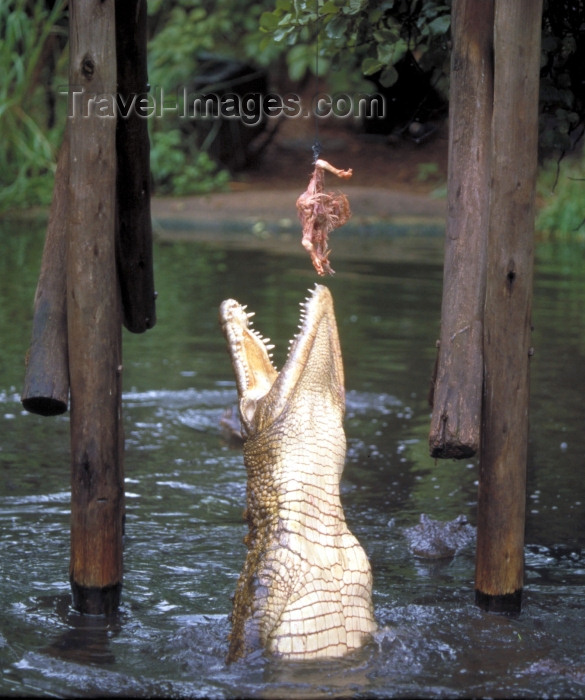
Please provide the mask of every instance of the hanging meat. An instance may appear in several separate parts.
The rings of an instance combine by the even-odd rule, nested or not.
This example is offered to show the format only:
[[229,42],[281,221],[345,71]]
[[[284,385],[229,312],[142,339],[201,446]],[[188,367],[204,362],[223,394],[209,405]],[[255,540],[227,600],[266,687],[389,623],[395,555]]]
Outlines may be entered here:
[[349,220],[351,213],[348,198],[342,193],[324,192],[324,173],[328,171],[343,179],[349,179],[352,175],[352,169],[342,170],[336,168],[324,160],[318,159],[315,163],[314,170],[307,189],[297,200],[296,204],[303,231],[302,242],[303,247],[309,252],[314,268],[320,276],[335,274],[329,263],[328,236],[333,230],[342,226]]

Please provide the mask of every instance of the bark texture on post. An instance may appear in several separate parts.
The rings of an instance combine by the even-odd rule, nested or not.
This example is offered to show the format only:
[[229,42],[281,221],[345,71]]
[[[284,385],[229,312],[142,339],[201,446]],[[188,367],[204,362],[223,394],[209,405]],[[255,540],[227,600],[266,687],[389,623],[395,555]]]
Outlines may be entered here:
[[492,176],[484,336],[485,384],[479,482],[477,548],[475,584],[477,605],[489,610],[519,612],[523,585],[526,460],[527,455],[533,259],[534,203],[537,163],[538,119],[538,99],[542,0],[496,0],[494,43],[495,52]]
[[139,333],[153,327],[156,322],[150,201],[150,150],[147,114],[141,113],[141,100],[148,93],[147,58],[147,0],[126,0],[116,4],[116,35],[118,86],[118,103],[123,117],[118,119],[116,139],[118,166],[117,190],[118,212],[117,250],[124,323],[129,331]]
[[68,129],[66,129],[56,168],[54,189],[40,271],[34,302],[34,312],[31,344],[27,361],[23,393],[21,399],[25,410],[45,416],[61,415],[68,409],[69,381],[67,337],[66,292],[66,265],[68,208],[69,192],[69,164],[70,154]]
[[74,606],[82,612],[94,614],[109,613],[118,606],[122,580],[123,473],[120,406],[121,386],[121,313],[115,256],[116,146],[116,119],[93,109],[87,95],[116,96],[115,0],[71,0],[70,6],[70,89],[83,90],[83,109],[70,101],[70,183],[67,303],[71,408],[72,494],[70,574]]
[[483,310],[485,292],[491,141],[491,126],[493,95],[493,30],[494,0],[454,0],[452,11],[452,41],[449,119],[448,215],[446,233],[440,343],[433,392],[433,408],[429,441],[430,453],[434,458],[469,458],[479,450],[483,377]]

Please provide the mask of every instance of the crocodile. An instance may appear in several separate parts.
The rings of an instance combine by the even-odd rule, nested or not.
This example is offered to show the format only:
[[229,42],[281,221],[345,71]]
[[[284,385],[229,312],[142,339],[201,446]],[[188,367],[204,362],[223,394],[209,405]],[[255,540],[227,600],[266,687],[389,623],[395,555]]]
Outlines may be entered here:
[[409,547],[414,555],[426,559],[441,559],[453,557],[461,550],[474,541],[476,534],[475,528],[469,523],[464,515],[460,515],[452,521],[442,522],[431,518],[425,514],[421,514],[419,522],[416,526],[404,529],[404,533],[409,543]]
[[302,305],[299,332],[292,340],[287,360],[279,373],[274,366],[269,351],[274,347],[252,327],[250,317],[255,315],[231,298],[220,305],[220,321],[227,343],[236,380],[242,429],[244,461],[247,473],[247,506],[244,516],[248,523],[247,554],[234,596],[228,657],[228,663],[259,649],[286,660],[302,660],[339,657],[362,646],[376,629],[371,597],[372,583],[371,567],[362,546],[348,528],[341,503],[339,485],[345,459],[346,442],[343,424],[345,397],[343,365],[331,293],[324,285],[316,285]]

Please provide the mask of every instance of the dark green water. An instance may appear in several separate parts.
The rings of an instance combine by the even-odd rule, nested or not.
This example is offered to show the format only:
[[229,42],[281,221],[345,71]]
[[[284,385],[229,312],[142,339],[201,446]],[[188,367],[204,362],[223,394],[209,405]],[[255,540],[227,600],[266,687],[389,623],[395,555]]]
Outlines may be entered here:
[[337,275],[326,282],[334,296],[346,371],[348,456],[341,489],[347,520],[371,558],[374,575],[374,603],[380,631],[369,646],[342,661],[295,665],[260,658],[225,666],[231,597],[243,560],[245,477],[241,454],[223,441],[218,426],[222,412],[236,400],[232,371],[217,321],[218,303],[232,296],[256,311],[256,327],[277,345],[275,357],[279,366],[298,322],[298,303],[315,280],[307,258],[185,242],[156,244],[157,327],[143,336],[125,335],[124,360],[127,514],[123,603],[114,620],[78,616],[69,606],[69,462],[67,417],[43,418],[23,413],[20,404],[24,358],[30,337],[32,303],[43,243],[43,226],[5,222],[0,225],[0,561],[0,691],[3,695],[187,697],[579,697],[585,695],[585,530],[585,435],[583,428],[585,373],[585,252],[579,248],[540,248],[537,267],[526,546],[526,581],[523,612],[518,619],[483,614],[473,604],[474,561],[472,547],[447,561],[431,563],[412,557],[401,529],[417,523],[421,512],[445,521],[462,513],[475,523],[477,466],[472,462],[435,462],[427,456],[428,411],[427,396],[439,323],[442,251],[441,238],[412,235],[398,246],[394,260],[351,260],[333,257]]

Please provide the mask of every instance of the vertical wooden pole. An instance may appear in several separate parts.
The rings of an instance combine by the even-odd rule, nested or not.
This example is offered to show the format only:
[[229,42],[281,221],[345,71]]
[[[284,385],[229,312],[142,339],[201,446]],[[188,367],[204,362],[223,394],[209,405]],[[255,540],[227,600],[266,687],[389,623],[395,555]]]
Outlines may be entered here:
[[153,327],[156,320],[152,244],[152,231],[150,205],[150,149],[148,131],[148,113],[143,102],[147,95],[147,0],[125,0],[118,3],[116,9],[116,40],[119,106],[124,116],[117,121],[117,140],[118,178],[117,190],[118,212],[117,255],[120,277],[124,324],[132,332],[139,333]]
[[537,162],[538,117],[538,97],[542,0],[496,0],[494,40],[494,108],[492,130],[492,188],[490,210],[489,242],[484,329],[485,383],[480,463],[477,546],[475,584],[477,605],[487,610],[519,612],[523,585],[523,569],[526,463],[528,431],[529,376],[533,259],[534,202]]
[[479,450],[483,377],[483,309],[485,293],[491,140],[491,124],[493,97],[493,0],[454,0],[452,8],[452,42],[449,118],[448,214],[447,218],[440,341],[436,376],[434,380],[433,405],[429,443],[431,455],[436,458],[468,458]]
[[[108,103],[116,94],[115,0],[70,0],[70,181],[67,303],[71,409],[72,493],[70,576],[74,606],[82,612],[94,614],[109,613],[117,607],[122,583],[122,558],[123,482],[121,418],[121,312],[115,255],[116,147],[116,120]],[[86,98],[96,96],[94,103]]]
[[34,301],[34,312],[31,344],[27,362],[23,393],[21,398],[24,409],[45,416],[59,415],[67,410],[69,393],[69,379],[67,337],[66,296],[66,270],[64,264],[66,258],[69,187],[69,166],[70,154],[68,129],[66,129],[57,164],[54,188],[40,273]]

